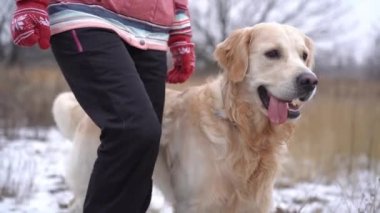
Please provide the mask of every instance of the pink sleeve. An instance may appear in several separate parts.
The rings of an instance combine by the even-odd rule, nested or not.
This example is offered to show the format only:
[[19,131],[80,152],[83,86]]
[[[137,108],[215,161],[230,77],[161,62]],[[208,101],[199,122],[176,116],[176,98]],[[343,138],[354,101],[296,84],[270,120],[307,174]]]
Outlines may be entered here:
[[179,35],[191,37],[192,35],[190,19],[190,15],[188,9],[188,0],[174,0],[175,6],[175,18],[173,22],[172,28],[170,32],[170,36]]
[[47,6],[50,0],[16,0],[16,4],[18,4],[22,2],[31,2],[40,3],[45,6]]

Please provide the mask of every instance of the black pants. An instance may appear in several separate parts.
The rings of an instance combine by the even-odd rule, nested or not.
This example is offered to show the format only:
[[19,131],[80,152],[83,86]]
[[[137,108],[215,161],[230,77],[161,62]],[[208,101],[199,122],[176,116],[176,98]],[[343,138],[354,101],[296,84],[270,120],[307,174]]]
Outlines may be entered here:
[[52,50],[65,78],[80,104],[86,112],[101,129],[101,144],[98,150],[98,157],[95,163],[89,184],[84,207],[84,213],[138,213],[145,212],[150,203],[152,187],[152,175],[159,146],[165,90],[165,83],[167,67],[166,62],[166,52],[153,50],[141,50],[128,45],[113,32],[108,30],[93,28],[83,28],[54,35],[51,39]]

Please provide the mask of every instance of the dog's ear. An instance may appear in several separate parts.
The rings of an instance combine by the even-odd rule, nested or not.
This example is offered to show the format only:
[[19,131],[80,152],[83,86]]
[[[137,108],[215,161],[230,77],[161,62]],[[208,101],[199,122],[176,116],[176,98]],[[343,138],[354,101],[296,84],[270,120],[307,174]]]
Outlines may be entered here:
[[244,78],[248,69],[249,59],[249,47],[251,42],[252,36],[252,32],[247,29],[240,29],[235,31],[228,37],[222,42],[218,44],[214,52],[214,56],[218,62],[221,67],[227,72],[227,78],[234,83],[241,82]]
[[314,43],[312,39],[310,37],[306,36],[305,38],[305,42],[306,46],[308,49],[308,57],[306,61],[306,65],[311,69],[313,69],[314,65],[314,51],[315,51],[314,47]]

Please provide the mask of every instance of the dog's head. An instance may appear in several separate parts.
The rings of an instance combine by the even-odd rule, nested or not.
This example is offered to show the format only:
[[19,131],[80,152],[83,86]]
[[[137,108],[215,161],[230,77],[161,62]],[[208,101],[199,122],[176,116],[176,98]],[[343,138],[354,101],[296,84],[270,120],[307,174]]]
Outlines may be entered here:
[[312,71],[314,60],[314,52],[313,43],[311,39],[295,28],[287,25],[272,23],[264,23],[251,27],[240,29],[234,32],[224,41],[218,45],[214,53],[217,60],[220,65],[224,70],[224,74],[228,82],[234,84],[243,84],[248,92],[250,100],[259,105],[261,112],[265,114],[273,124],[282,124],[290,119],[297,119],[300,115],[300,109],[303,103],[311,99],[315,93],[318,80],[316,76]]

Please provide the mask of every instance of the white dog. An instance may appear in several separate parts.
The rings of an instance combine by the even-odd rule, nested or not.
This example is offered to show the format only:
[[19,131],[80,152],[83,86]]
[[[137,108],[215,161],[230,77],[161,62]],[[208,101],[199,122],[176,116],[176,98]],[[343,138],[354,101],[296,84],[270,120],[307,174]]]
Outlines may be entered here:
[[[287,142],[293,131],[294,120],[299,117],[301,105],[312,97],[316,90],[317,79],[311,70],[313,63],[313,42],[298,30],[290,26],[272,23],[265,23],[237,30],[217,46],[214,54],[223,71],[218,77],[203,85],[189,88],[182,92],[167,89],[160,153],[154,171],[154,182],[172,204],[177,213],[234,213],[260,213],[269,212],[271,207],[273,186],[281,163],[281,155],[286,148]],[[63,93],[56,98],[53,108],[54,117],[59,128],[65,136],[74,142],[73,150],[70,157],[69,169],[66,179],[75,195],[75,205],[82,206],[93,164],[96,158],[96,150],[100,143],[99,139],[100,131],[79,106],[72,93]]]

